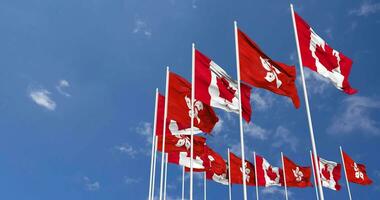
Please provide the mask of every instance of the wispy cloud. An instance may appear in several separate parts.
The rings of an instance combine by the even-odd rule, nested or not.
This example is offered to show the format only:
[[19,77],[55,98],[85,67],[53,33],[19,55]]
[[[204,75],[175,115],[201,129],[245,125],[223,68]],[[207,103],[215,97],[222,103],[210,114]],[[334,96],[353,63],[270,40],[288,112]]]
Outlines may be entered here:
[[135,34],[142,34],[147,37],[148,37],[148,38],[152,36],[152,33],[150,29],[145,21],[141,19],[136,19],[135,22],[135,24],[132,32]]
[[343,101],[343,105],[342,107],[333,118],[332,123],[329,127],[327,131],[328,133],[337,135],[350,133],[356,130],[362,133],[366,133],[374,135],[379,135],[380,133],[379,123],[371,117],[371,114],[376,113],[373,111],[380,109],[380,100],[376,100],[368,97],[360,96],[350,96]]
[[70,85],[68,81],[66,80],[60,80],[57,86],[56,87],[57,91],[62,95],[68,97],[72,96],[71,95],[63,90],[65,90],[65,89],[70,87]]
[[221,133],[223,129],[223,125],[224,121],[220,118],[216,125],[215,125],[213,129],[213,134],[214,132],[216,136],[217,135]]
[[146,137],[147,143],[148,141],[148,144],[152,143],[152,136],[153,132],[152,123],[146,122],[140,122],[138,126],[135,128],[135,132],[145,137]]
[[39,89],[30,89],[29,93],[29,97],[38,105],[47,109],[47,110],[54,111],[56,108],[56,103],[52,100],[50,96],[49,97],[50,93],[48,90],[41,88]]
[[197,4],[197,0],[192,0],[192,8],[195,9],[198,7]]
[[268,137],[270,133],[269,131],[251,122],[249,123],[244,123],[243,127],[244,129],[244,133],[251,137],[262,140],[266,140]]
[[135,158],[136,154],[138,154],[138,151],[132,146],[128,144],[122,144],[124,145],[115,146],[114,148],[121,153],[125,154],[132,158]]
[[274,135],[273,138],[274,143],[272,143],[272,146],[278,148],[284,146],[288,146],[292,149],[291,150],[295,152],[299,141],[296,136],[295,136],[286,128],[282,126],[278,126],[276,130]]
[[143,180],[140,178],[135,178],[129,177],[125,177],[124,180],[125,183],[128,184],[136,184],[141,182]]
[[[304,71],[304,75],[307,82],[306,81],[308,92],[309,92],[313,94],[321,94],[325,93],[325,90],[329,87],[330,81],[318,74],[317,73],[305,68]],[[299,84],[302,85],[300,76],[298,79]]]
[[275,100],[273,95],[266,92],[255,90],[251,95],[251,102],[253,105],[253,110],[256,111],[265,111],[272,107],[275,101]]
[[380,3],[373,3],[370,1],[363,1],[359,7],[360,8],[353,9],[349,11],[349,14],[351,14],[359,16],[367,16],[371,14],[374,14],[380,11]]
[[89,177],[85,176],[84,178],[83,176],[84,186],[85,184],[85,189],[89,191],[96,191],[100,189],[100,183],[97,181],[92,181]]
[[[285,190],[283,188],[275,187],[265,187],[265,189],[264,187],[262,191],[261,189],[261,193],[264,195],[278,195],[285,196]],[[288,190],[287,193],[288,191],[288,197],[293,195],[293,193]]]

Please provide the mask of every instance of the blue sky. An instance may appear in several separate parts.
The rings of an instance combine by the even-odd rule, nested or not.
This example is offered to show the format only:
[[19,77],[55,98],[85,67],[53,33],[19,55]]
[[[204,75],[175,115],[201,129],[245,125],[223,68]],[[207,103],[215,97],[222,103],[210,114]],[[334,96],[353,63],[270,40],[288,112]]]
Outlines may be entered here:
[[[149,137],[151,133],[154,107],[154,92],[156,87],[164,92],[165,66],[169,65],[173,71],[190,80],[191,52],[191,43],[195,42],[198,48],[236,78],[233,26],[233,20],[274,59],[289,64],[297,64],[296,49],[288,1],[263,0],[259,1],[177,0],[68,0],[62,1],[32,0],[0,0],[0,11],[0,198],[21,200],[68,199],[76,200],[121,199],[146,199],[148,190],[150,159]],[[353,199],[374,199],[380,195],[380,163],[378,156],[380,138],[380,103],[378,55],[380,28],[380,2],[367,0],[349,1],[325,1],[307,0],[293,2],[296,10],[330,45],[354,60],[350,79],[351,85],[359,90],[358,95],[348,96],[338,91],[329,83],[306,70],[308,88],[318,151],[323,158],[340,162],[339,144],[356,160],[367,165],[369,175],[374,181],[373,186],[365,187],[351,184]],[[298,80],[298,87],[302,107],[296,111],[288,99],[260,89],[252,89],[253,124],[245,125],[245,138],[248,158],[252,160],[252,152],[256,151],[274,165],[280,165],[280,151],[301,165],[310,165],[309,156],[310,142],[301,88]],[[226,158],[227,146],[238,154],[239,144],[238,116],[217,110],[220,121],[212,136],[208,137],[208,144]],[[180,198],[180,167],[169,165],[168,196],[172,199]],[[227,187],[208,181],[208,196],[213,199],[227,199]],[[304,189],[290,189],[291,199],[314,199],[314,188]],[[260,195],[264,199],[284,199],[281,188],[260,188]],[[348,199],[345,183],[341,178],[342,190],[337,192],[324,189],[327,199]],[[199,199],[203,196],[201,176],[196,176],[195,197]],[[242,187],[233,186],[233,199],[241,199]],[[249,200],[254,198],[254,188],[249,188]]]

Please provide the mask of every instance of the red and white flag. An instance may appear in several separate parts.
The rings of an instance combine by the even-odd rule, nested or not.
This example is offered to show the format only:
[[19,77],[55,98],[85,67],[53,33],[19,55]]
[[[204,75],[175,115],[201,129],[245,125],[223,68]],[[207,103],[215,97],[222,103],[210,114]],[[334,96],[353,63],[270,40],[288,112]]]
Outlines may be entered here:
[[[229,168],[231,176],[230,178],[231,180],[231,184],[243,184],[243,176],[242,159],[230,152],[230,159]],[[245,160],[244,164],[245,166],[245,170],[246,184],[254,186],[255,184],[255,169],[253,164],[246,160]]]
[[368,185],[372,184],[372,180],[369,178],[367,174],[365,165],[357,163],[347,154],[343,151],[342,150],[344,161],[345,167],[347,175],[348,181],[362,185]]
[[[222,109],[229,112],[239,113],[239,102],[238,87],[237,82],[233,79],[218,65],[199,51],[195,49],[195,98],[201,101],[210,106]],[[251,115],[250,97],[251,89],[248,85],[241,84],[242,98],[242,108],[243,118],[248,122],[250,121]]]
[[314,31],[295,11],[294,13],[296,26],[303,65],[318,73],[322,76],[328,79],[333,83],[336,88],[343,91],[348,94],[354,94],[358,91],[351,87],[348,80],[350,73],[352,64],[352,60],[336,50],[332,48],[318,35]]
[[159,93],[158,96],[157,108],[156,119],[156,135],[163,135],[163,128],[164,118],[165,100],[165,96]]
[[275,167],[269,164],[269,162],[264,158],[258,155],[256,155],[256,156],[257,177],[259,187],[260,186],[266,186],[264,187],[273,186],[282,186],[284,182],[283,174],[283,170],[281,168]]
[[311,176],[311,167],[303,167],[296,164],[288,158],[285,156],[283,157],[284,161],[284,165],[285,169],[284,168],[284,173],[286,177],[286,181],[287,187],[307,187],[312,186],[312,184],[310,180]]
[[253,86],[266,89],[277,94],[290,97],[292,100],[295,107],[299,109],[300,103],[295,82],[296,78],[296,70],[294,66],[289,66],[285,64],[278,62],[274,61],[265,54],[254,41],[251,40],[245,33],[238,29],[238,44],[239,48],[240,70],[241,80]]
[[[190,151],[186,151],[188,152],[172,152],[168,153],[168,162],[171,163],[183,166],[189,168],[190,168],[190,164],[191,160]],[[193,170],[196,171],[204,171],[204,165],[203,161],[199,155],[196,155],[196,153],[194,153],[192,164],[193,164]]]
[[319,157],[318,156],[319,162],[320,173],[322,185],[323,186],[333,190],[340,190],[341,186],[340,186],[338,181],[340,180],[341,176],[341,164],[339,164],[335,162],[326,160]]
[[[191,145],[191,143],[190,136],[184,135],[166,135],[165,142],[165,151],[166,153],[175,152],[185,152],[190,151]],[[194,152],[199,155],[203,154],[206,143],[206,138],[199,136],[194,136]],[[158,136],[158,145],[157,147],[159,151],[162,151],[163,136]]]
[[[169,76],[168,115],[168,119],[175,121],[175,126],[177,126],[179,131],[191,127],[191,85],[188,81],[176,74],[170,71]],[[219,120],[214,111],[211,107],[198,100],[194,99],[194,127],[196,127],[203,132],[210,133],[215,125]],[[170,128],[172,124],[168,127]]]

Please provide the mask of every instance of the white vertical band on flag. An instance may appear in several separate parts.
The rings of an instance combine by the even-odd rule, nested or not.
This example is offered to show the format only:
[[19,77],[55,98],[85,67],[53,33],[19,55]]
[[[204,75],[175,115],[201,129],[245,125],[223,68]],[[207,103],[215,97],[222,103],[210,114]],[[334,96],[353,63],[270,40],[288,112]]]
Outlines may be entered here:
[[[192,80],[191,85],[192,83],[191,90],[191,156],[189,157],[193,158],[194,150],[193,146],[194,142],[194,119],[194,107],[195,89],[195,45],[196,44],[192,43]],[[193,200],[193,159],[190,159],[190,200]]]
[[182,200],[184,200],[184,196],[185,188],[184,190],[185,178],[185,166],[183,166],[182,169]]
[[244,149],[245,151],[244,144],[243,126],[242,111],[241,91],[240,80],[240,66],[239,53],[238,40],[237,23],[238,22],[234,21],[235,45],[236,58],[237,76],[237,81],[239,98],[239,115],[240,135],[241,150],[242,160],[242,165],[243,177],[242,175],[243,181],[243,194],[244,200],[247,200],[247,193],[245,167],[245,154]]
[[153,175],[154,177],[153,171],[153,167],[154,157],[156,152],[154,151],[155,149],[155,144],[156,126],[157,115],[158,99],[158,88],[156,88],[155,97],[155,103],[154,120],[153,126],[152,141],[151,159],[150,173],[149,186],[149,194],[148,199],[152,200],[152,187],[153,189],[152,183]]
[[162,147],[161,158],[161,166],[160,185],[160,189],[159,200],[162,200],[163,187],[164,171],[164,165],[165,159],[164,161],[165,155],[165,148],[166,130],[167,112],[168,103],[169,89],[169,67],[167,67],[166,70],[166,78],[165,97],[165,101],[164,112],[163,131]]
[[256,200],[259,200],[259,193],[258,189],[259,191],[258,183],[257,168],[256,156],[256,152],[255,151],[253,152],[254,160],[255,175],[255,179],[256,195]]
[[154,198],[155,185],[156,169],[157,152],[158,137],[159,136],[155,136],[155,146],[154,155],[153,170],[152,186],[151,200],[155,199]]
[[352,200],[352,198],[350,188],[348,179],[346,169],[346,167],[343,155],[342,147],[340,145],[340,151],[343,167],[346,180],[347,189],[348,191],[349,199]]
[[316,199],[319,200],[318,189],[316,177],[315,172],[316,174],[314,166],[313,162],[314,164],[313,159],[312,152],[310,149],[310,158],[312,166],[313,177],[314,181],[314,186],[316,194]]
[[283,156],[283,152],[281,152],[282,167],[283,169],[284,185],[285,193],[285,199],[288,200],[287,184],[286,180],[285,165]]
[[232,200],[232,193],[231,188],[232,190],[231,185],[231,172],[230,157],[230,150],[228,147],[228,179],[229,183],[228,187],[229,191],[229,200]]
[[[307,115],[310,134],[312,146],[313,155],[314,161],[315,163],[319,163],[317,157],[317,152],[314,135],[312,121],[309,105],[308,96],[305,80],[304,75],[302,60],[299,43],[297,31],[296,27],[296,23],[294,13],[293,5],[291,4],[290,4],[294,30],[297,49],[299,61],[299,67],[300,69],[303,88]],[[319,183],[321,183],[321,179],[320,175],[319,164],[315,165],[315,166],[317,181]],[[323,190],[321,184],[318,184],[318,187],[321,200],[324,200]]]
[[166,154],[165,159],[165,171],[164,186],[164,200],[166,200],[167,194],[166,196],[167,182],[167,174],[168,160],[168,155],[169,154],[165,153]]

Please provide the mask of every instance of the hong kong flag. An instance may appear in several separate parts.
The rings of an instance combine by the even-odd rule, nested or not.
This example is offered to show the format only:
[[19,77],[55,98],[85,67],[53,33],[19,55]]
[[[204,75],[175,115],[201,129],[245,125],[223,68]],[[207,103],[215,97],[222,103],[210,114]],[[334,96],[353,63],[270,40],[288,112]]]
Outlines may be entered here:
[[294,12],[295,18],[296,27],[299,43],[303,65],[318,73],[322,76],[330,80],[334,85],[338,89],[348,94],[354,94],[358,91],[351,87],[348,81],[351,69],[352,64],[352,60],[336,50],[330,47],[298,14]]
[[[176,126],[179,127],[178,129],[190,128],[191,120],[191,85],[188,81],[176,74],[170,71],[169,78],[169,84],[168,107],[168,119],[176,121]],[[195,99],[194,102],[194,126],[206,133],[210,133],[215,125],[219,120],[212,108],[200,101]]]
[[164,115],[165,100],[165,96],[159,93],[158,96],[157,106],[156,121],[156,135],[163,135],[163,131]]
[[[242,163],[242,159],[230,152],[230,159],[229,168],[231,176],[230,178],[232,184],[243,184],[243,174]],[[245,166],[245,170],[246,184],[249,185],[255,185],[255,169],[253,164],[246,160],[245,160],[244,164]]]
[[[165,142],[165,151],[166,153],[173,152],[183,152],[190,151],[191,145],[191,143],[190,136],[184,135],[166,135]],[[194,136],[194,152],[195,152],[200,155],[203,154],[205,146],[206,140],[206,138],[199,136]],[[159,151],[162,151],[163,136],[158,136],[158,145],[157,147]]]
[[241,80],[253,86],[266,89],[280,95],[287,96],[291,98],[295,107],[299,109],[300,103],[295,82],[296,78],[296,70],[294,66],[289,66],[285,64],[278,62],[274,61],[265,54],[254,41],[251,40],[245,33],[238,29],[238,42],[239,50],[240,70]]
[[285,156],[283,157],[284,161],[284,170],[286,178],[286,183],[288,187],[307,187],[312,186],[310,179],[311,175],[311,167],[303,167],[296,164],[288,158]]
[[362,185],[368,185],[372,184],[372,180],[369,178],[367,174],[365,165],[357,163],[347,154],[343,151],[342,151],[345,167],[347,175],[348,181]]
[[[237,82],[231,77],[219,66],[213,61],[197,50],[195,50],[195,98],[201,101],[210,106],[222,109],[229,112],[239,113],[239,102],[238,87]],[[251,115],[250,97],[251,89],[250,87],[244,84],[241,84],[242,98],[242,104],[243,118],[248,122],[250,121]]]
[[266,186],[264,187],[273,186],[282,186],[284,182],[283,174],[283,170],[277,167],[273,167],[266,159],[258,155],[256,155],[256,156],[257,177],[259,187],[260,186]]
[[[187,169],[190,168],[191,158],[190,150],[185,152],[172,152],[168,153],[168,162],[186,167]],[[194,155],[192,160],[193,168],[194,171],[198,171],[200,172],[205,170],[204,163],[203,165],[203,161],[200,156],[201,155],[197,155],[197,152],[194,152]]]
[[319,157],[318,156],[320,173],[321,178],[322,186],[333,190],[340,190],[341,188],[341,186],[338,181],[340,180],[341,176],[341,164],[331,161],[326,160]]

